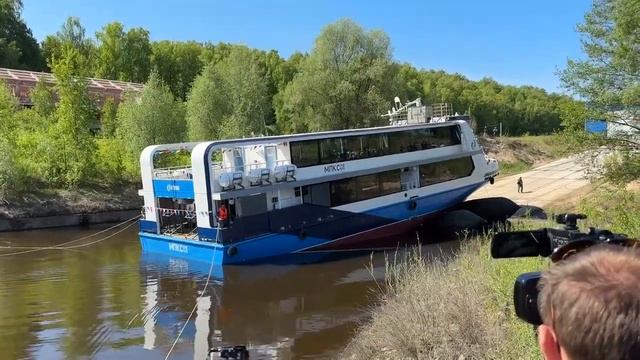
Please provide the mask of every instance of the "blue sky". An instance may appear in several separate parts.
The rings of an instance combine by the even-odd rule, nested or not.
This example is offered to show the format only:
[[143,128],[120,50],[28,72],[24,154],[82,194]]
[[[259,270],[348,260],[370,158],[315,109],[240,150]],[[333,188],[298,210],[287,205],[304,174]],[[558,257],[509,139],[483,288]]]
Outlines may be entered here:
[[395,60],[407,62],[419,68],[436,69],[460,73],[474,80],[487,76],[505,84],[539,86],[551,91],[561,91],[555,72],[565,66],[567,58],[581,57],[579,37],[574,29],[590,6],[591,0],[494,0],[426,1],[406,0],[402,2],[372,0],[368,1],[331,0],[321,1],[266,0],[260,1],[184,0],[180,1],[156,0],[24,0],[23,17],[39,41],[58,30],[68,16],[78,16],[91,36],[105,24],[115,20],[122,22],[126,27],[143,27],[149,30],[153,40],[187,40],[240,43],[260,49],[275,49],[286,58],[294,51],[310,51],[314,40],[324,26],[341,18],[351,18],[367,29],[382,29],[390,36]]

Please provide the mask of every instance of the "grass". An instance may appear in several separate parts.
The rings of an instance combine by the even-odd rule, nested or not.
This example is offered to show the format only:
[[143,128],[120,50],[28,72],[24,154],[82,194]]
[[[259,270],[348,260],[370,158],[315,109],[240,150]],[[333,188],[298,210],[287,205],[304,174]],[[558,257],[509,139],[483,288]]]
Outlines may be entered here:
[[534,164],[529,162],[519,161],[511,162],[505,161],[500,163],[500,176],[507,176],[519,173],[525,172],[533,168]]
[[[495,260],[489,257],[489,241],[491,233],[463,241],[463,245],[457,253],[445,258],[425,259],[418,253],[400,261],[388,261],[386,283],[380,286],[379,302],[371,311],[371,319],[362,326],[345,349],[345,357],[353,359],[387,359],[391,358],[424,359],[541,359],[533,328],[516,317],[513,308],[512,292],[515,278],[522,273],[542,270],[548,266],[548,260],[540,258],[505,259]],[[571,209],[586,213],[589,217],[587,225],[608,228],[616,232],[623,232],[633,237],[640,238],[640,192],[621,189],[615,186],[602,184]],[[555,226],[551,223],[519,222],[514,226],[518,229]]]
[[515,359],[540,359],[532,327],[516,319],[513,310],[512,298],[513,282],[519,273],[542,269],[547,262],[543,259],[494,260],[489,257],[488,235],[467,240],[456,255],[447,259],[424,259],[417,253],[399,262],[389,263],[384,291],[380,295],[380,305],[373,309],[371,321],[364,325],[345,349],[345,356],[354,359],[381,359],[396,358],[427,359]]

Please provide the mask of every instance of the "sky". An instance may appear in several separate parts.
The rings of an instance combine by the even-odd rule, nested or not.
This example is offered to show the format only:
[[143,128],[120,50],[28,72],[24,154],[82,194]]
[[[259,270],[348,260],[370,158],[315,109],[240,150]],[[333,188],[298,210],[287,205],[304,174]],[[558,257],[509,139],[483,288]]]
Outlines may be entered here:
[[78,16],[90,36],[107,23],[118,20],[127,27],[142,27],[150,31],[152,40],[191,40],[216,43],[223,42],[238,43],[265,50],[275,49],[285,58],[297,51],[307,52],[312,51],[314,40],[325,26],[342,18],[350,18],[368,30],[376,29],[385,31],[390,37],[395,61],[410,63],[418,68],[440,70],[461,74],[473,80],[490,77],[504,84],[538,86],[550,91],[562,91],[556,72],[564,67],[568,58],[582,58],[579,34],[574,30],[591,6],[591,0],[424,0],[386,1],[326,0],[322,1],[266,0],[261,1],[185,0],[178,1],[157,0],[24,0],[23,17],[37,39],[41,41],[48,35],[57,32],[68,16]]

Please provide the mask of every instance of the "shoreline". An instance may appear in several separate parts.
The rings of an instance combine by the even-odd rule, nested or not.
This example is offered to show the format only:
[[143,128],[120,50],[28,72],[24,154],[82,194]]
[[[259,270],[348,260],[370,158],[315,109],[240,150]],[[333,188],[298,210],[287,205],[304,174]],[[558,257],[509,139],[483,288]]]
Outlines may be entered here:
[[0,232],[4,232],[25,231],[43,229],[91,225],[96,224],[121,222],[132,218],[140,214],[140,210],[137,208],[133,209],[109,210],[94,212],[87,212],[68,214],[23,217],[7,218],[0,218]]
[[0,232],[33,230],[38,229],[76,226],[123,221],[139,215],[143,203],[137,192],[138,184],[123,184],[119,186],[107,187],[87,187],[70,190],[64,189],[39,189],[29,193],[16,195],[0,201]]

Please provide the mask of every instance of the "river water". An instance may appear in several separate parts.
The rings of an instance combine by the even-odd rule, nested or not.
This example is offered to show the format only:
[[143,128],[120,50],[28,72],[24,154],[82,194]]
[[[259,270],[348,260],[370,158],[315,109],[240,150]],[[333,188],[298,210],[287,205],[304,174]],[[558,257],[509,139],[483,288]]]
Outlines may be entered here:
[[[251,346],[251,359],[297,359],[336,358],[354,333],[359,323],[366,320],[383,284],[385,255],[381,253],[307,265],[264,265],[225,267],[222,276],[212,279],[203,297],[199,298],[209,272],[209,264],[141,252],[135,226],[119,234],[85,247],[49,250],[6,256],[21,249],[0,249],[0,359],[67,359],[86,358],[109,359],[164,359],[194,307],[194,313],[171,354],[171,359],[207,359],[208,348],[242,344]],[[0,233],[0,246],[50,246],[92,234],[104,227],[10,233]],[[447,253],[453,244],[447,243],[441,246],[423,247],[423,253]],[[86,244],[110,233],[105,233],[73,244]]]

